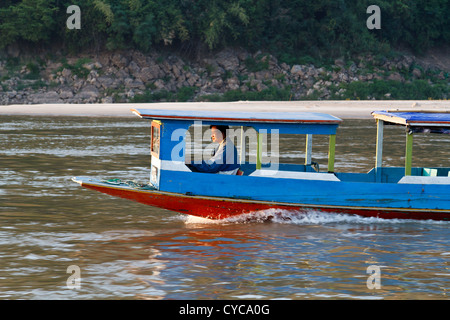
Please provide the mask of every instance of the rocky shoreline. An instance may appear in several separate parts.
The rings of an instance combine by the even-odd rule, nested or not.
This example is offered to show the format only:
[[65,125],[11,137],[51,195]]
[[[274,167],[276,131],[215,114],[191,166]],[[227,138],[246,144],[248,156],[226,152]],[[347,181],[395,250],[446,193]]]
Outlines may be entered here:
[[[190,61],[172,53],[168,54],[154,53],[144,54],[137,51],[115,52],[106,52],[96,55],[81,55],[74,57],[44,58],[40,57],[33,59],[6,58],[0,61],[0,105],[57,103],[62,104],[150,102],[155,101],[220,101],[224,98],[231,100],[249,96],[258,98],[258,93],[265,100],[263,95],[272,94],[274,99],[281,100],[376,99],[381,98],[369,94],[365,97],[349,96],[347,86],[352,83],[372,83],[376,81],[396,82],[407,84],[419,79],[431,87],[435,84],[448,85],[449,73],[435,66],[423,65],[413,56],[401,55],[391,59],[378,59],[369,55],[352,60],[336,59],[333,64],[325,66],[316,66],[308,63],[291,65],[279,62],[274,56],[261,52],[252,54],[242,49],[226,49],[215,54],[196,61]],[[390,92],[384,92],[382,98],[391,99]],[[448,99],[445,92],[441,99]]]

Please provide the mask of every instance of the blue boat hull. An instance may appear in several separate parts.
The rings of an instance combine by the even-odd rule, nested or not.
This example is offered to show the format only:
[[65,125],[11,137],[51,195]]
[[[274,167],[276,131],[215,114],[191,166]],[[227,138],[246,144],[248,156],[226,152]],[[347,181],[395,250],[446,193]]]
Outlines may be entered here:
[[174,171],[167,175],[168,179],[160,182],[165,190],[140,190],[124,185],[112,185],[97,181],[81,179],[77,181],[85,187],[115,196],[132,200],[149,205],[187,214],[214,219],[221,219],[268,209],[278,209],[299,211],[314,210],[329,212],[354,214],[367,217],[434,220],[450,220],[450,204],[449,185],[429,184],[376,183],[364,182],[326,181],[271,178],[243,176],[215,175],[200,173]]
[[[166,191],[175,193],[250,200],[305,205],[313,207],[323,206],[341,208],[376,208],[384,210],[394,209],[411,210],[424,210],[428,212],[445,212],[450,215],[450,185],[426,184],[375,183],[361,182],[327,181],[287,179],[277,179],[261,177],[214,175],[214,183],[208,182],[207,175],[193,173],[175,172],[170,175],[173,182],[165,184]],[[191,181],[196,181],[195,185]]]

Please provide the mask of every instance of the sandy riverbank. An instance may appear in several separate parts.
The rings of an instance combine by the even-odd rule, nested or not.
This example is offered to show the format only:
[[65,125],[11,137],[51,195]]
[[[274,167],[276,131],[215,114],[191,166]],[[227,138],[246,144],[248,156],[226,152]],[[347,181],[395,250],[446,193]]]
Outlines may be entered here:
[[450,101],[417,101],[406,101],[295,101],[291,102],[255,101],[250,101],[210,103],[211,102],[163,103],[123,104],[48,104],[26,105],[14,105],[0,106],[0,115],[29,115],[52,116],[100,116],[123,117],[131,117],[136,116],[129,110],[133,108],[162,109],[175,110],[173,109],[192,110],[242,111],[255,112],[314,112],[327,113],[345,119],[358,119],[371,118],[371,111],[378,110],[394,109],[429,110],[445,110],[450,112]]

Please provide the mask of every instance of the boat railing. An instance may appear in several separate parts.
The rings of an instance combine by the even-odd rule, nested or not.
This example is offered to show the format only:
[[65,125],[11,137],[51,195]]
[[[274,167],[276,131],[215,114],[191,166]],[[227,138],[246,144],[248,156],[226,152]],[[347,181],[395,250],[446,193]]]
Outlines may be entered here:
[[290,171],[273,170],[267,169],[257,169],[252,173],[248,176],[257,177],[273,178],[292,179],[308,180],[325,181],[340,181],[340,179],[333,173],[304,172]]
[[[358,173],[336,172],[335,174],[341,181],[354,182],[363,182],[386,183],[399,183],[405,176],[405,167],[382,167],[380,168],[374,168],[366,173]],[[450,168],[435,168],[413,167],[411,170],[411,177],[423,177],[424,179],[421,178],[420,181],[424,181],[428,184],[432,184],[434,180],[430,178],[436,177],[439,178],[450,178]],[[435,181],[444,181],[444,179],[438,179]],[[405,179],[408,181],[412,181],[415,179]]]
[[402,183],[407,184],[441,184],[450,185],[450,176],[405,176],[397,183],[402,184]]

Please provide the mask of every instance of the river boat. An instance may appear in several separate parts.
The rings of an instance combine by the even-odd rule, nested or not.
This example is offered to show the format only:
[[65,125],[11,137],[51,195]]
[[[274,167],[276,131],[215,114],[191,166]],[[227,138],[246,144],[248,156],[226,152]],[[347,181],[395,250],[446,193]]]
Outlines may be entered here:
[[[139,109],[131,109],[135,114],[151,121],[151,136],[150,149],[151,157],[149,182],[144,184],[129,180],[110,179],[106,180],[89,177],[74,177],[74,181],[84,187],[122,198],[180,213],[211,219],[222,219],[239,216],[244,216],[271,209],[299,212],[313,212],[341,213],[388,219],[450,220],[450,167],[412,167],[413,137],[418,134],[428,133],[437,134],[450,134],[450,111],[413,111],[409,110],[377,111],[371,113],[377,124],[375,167],[367,173],[334,172],[336,132],[342,119],[329,114],[302,112],[235,112]],[[192,130],[211,125],[226,125],[238,132],[240,169],[237,175],[192,172],[187,164],[191,163],[193,154],[188,152]],[[280,136],[303,135],[306,140],[304,164],[292,164],[263,161],[264,148],[268,154],[268,141],[275,145]],[[397,125],[406,127],[405,167],[382,167],[384,125]],[[328,166],[320,169],[312,160],[312,138],[315,134],[328,136]],[[253,155],[247,145],[251,139],[256,146]],[[272,150],[274,155],[280,150]]]

